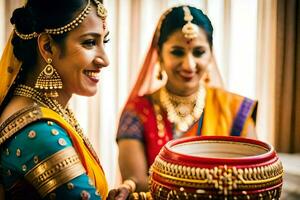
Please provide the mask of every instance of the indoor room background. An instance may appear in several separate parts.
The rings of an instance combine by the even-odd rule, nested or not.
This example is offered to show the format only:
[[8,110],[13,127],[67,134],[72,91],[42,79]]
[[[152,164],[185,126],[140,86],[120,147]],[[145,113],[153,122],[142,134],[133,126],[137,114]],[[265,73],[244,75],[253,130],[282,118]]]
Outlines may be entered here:
[[[108,180],[111,187],[119,183],[120,177],[118,170],[117,156],[118,152],[115,138],[119,115],[137,75],[153,35],[154,29],[161,13],[170,6],[184,3],[188,3],[202,9],[211,19],[214,29],[214,52],[216,56],[216,61],[219,68],[226,88],[230,91],[258,100],[257,131],[258,138],[273,144],[279,152],[294,153],[300,152],[300,73],[299,4],[296,0],[285,1],[281,0],[200,0],[104,0],[104,4],[108,11],[108,25],[110,42],[105,46],[110,60],[110,66],[101,70],[99,89],[98,95],[91,98],[77,97],[70,102],[83,128],[90,139],[99,155]],[[13,9],[24,4],[25,0],[0,0],[0,52],[2,53],[6,41],[13,28],[9,22]]]

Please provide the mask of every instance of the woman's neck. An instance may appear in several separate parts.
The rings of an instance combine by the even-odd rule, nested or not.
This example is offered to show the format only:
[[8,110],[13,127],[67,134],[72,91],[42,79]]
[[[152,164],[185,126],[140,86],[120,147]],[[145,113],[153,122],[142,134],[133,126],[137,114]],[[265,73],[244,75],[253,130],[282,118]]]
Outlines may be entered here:
[[[68,104],[68,103],[72,96],[72,94],[69,94],[65,92],[65,91],[61,89],[57,89],[58,97],[54,98],[64,109]],[[35,88],[35,82],[31,81],[28,81],[23,84],[32,88]],[[47,91],[46,90],[44,91],[38,90],[40,89],[34,89],[42,93],[45,92],[51,92],[51,90]],[[26,79],[29,80],[31,79]],[[34,80],[36,80],[35,78]]]

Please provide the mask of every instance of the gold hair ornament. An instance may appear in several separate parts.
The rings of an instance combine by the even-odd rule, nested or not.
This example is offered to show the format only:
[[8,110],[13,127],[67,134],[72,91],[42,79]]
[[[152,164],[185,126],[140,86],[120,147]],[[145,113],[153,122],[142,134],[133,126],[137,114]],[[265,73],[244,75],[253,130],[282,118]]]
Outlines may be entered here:
[[[49,29],[45,29],[44,32],[50,34],[56,35],[63,34],[72,30],[79,26],[86,17],[90,12],[91,9],[90,0],[88,0],[88,2],[86,6],[83,10],[74,20],[67,24],[61,27],[57,28]],[[105,20],[107,16],[107,10],[99,0],[93,0],[94,2],[97,6],[97,15],[103,20]],[[39,33],[35,32],[28,34],[23,34],[18,31],[17,30],[15,26],[14,31],[17,36],[24,40],[29,40],[38,37]]]
[[189,8],[186,6],[183,7],[184,13],[184,19],[187,23],[183,26],[182,31],[183,34],[186,39],[193,39],[197,37],[199,33],[199,28],[196,24],[192,23],[193,17],[191,13]]

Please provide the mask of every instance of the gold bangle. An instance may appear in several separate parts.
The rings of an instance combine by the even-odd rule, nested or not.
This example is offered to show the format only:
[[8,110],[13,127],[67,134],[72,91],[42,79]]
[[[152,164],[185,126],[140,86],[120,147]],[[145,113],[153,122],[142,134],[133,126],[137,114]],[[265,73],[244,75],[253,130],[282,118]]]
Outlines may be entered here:
[[122,185],[126,187],[126,185],[128,189],[132,192],[134,192],[136,188],[136,183],[131,179],[126,179],[123,183]]
[[140,192],[139,195],[141,198],[141,200],[147,200],[147,196],[145,192]]

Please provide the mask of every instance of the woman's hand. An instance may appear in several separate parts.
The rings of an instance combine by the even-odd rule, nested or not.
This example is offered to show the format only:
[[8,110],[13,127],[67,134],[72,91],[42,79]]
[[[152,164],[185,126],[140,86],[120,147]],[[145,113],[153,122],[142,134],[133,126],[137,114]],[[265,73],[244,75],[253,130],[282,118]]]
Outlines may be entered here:
[[109,194],[108,195],[107,200],[126,200],[129,196],[131,192],[130,188],[126,187],[125,185],[121,185],[119,188],[110,190]]

